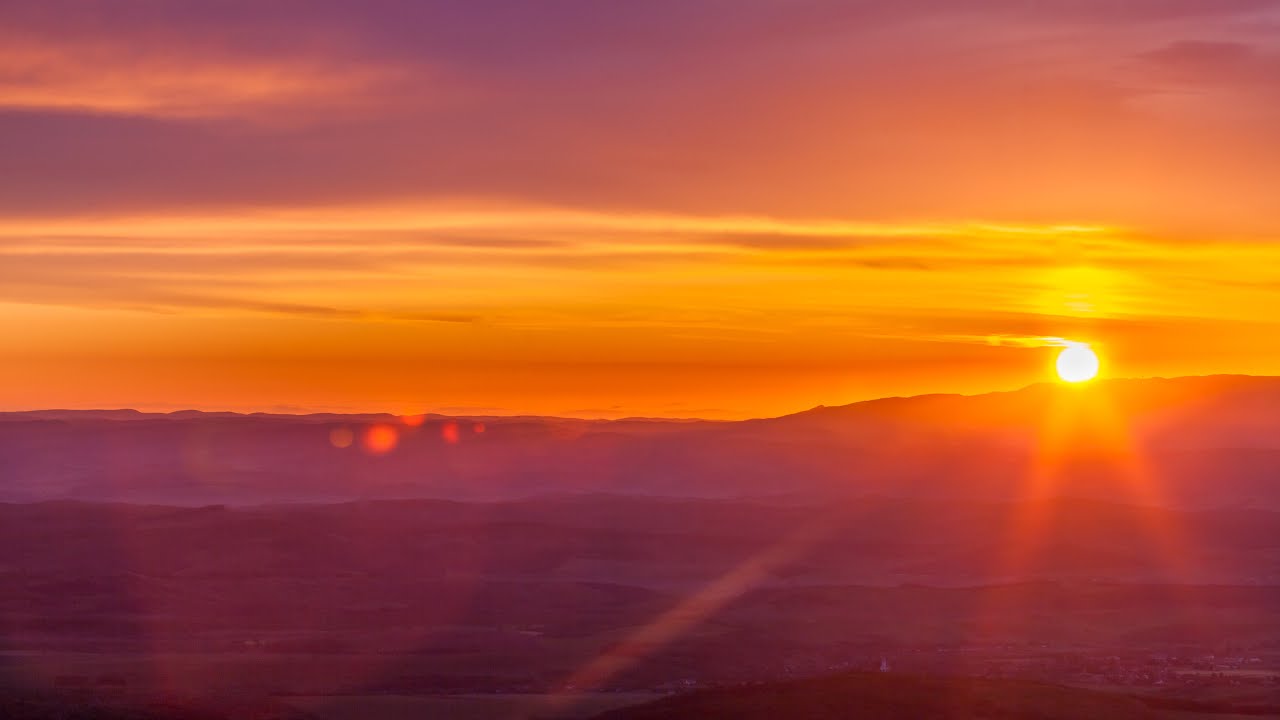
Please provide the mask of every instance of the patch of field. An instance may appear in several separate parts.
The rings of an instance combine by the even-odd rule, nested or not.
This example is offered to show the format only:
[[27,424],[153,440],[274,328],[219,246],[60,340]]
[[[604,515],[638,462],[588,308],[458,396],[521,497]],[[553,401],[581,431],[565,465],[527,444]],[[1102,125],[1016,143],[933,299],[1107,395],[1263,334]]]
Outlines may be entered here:
[[153,693],[189,696],[252,695],[298,695],[400,693],[470,691],[496,685],[527,681],[529,666],[545,668],[549,676],[566,676],[582,663],[592,645],[583,643],[581,647],[565,651],[553,658],[536,657],[540,664],[521,664],[522,659],[481,654],[451,655],[228,653],[91,653],[53,652],[0,653],[0,683],[28,689],[69,689],[96,685],[103,676],[117,679],[121,688],[133,693]]
[[1166,713],[1159,716],[1162,720],[1257,720],[1260,716],[1256,714],[1244,715],[1246,714],[1231,714],[1209,713],[1194,711],[1163,711]]
[[319,720],[519,720],[573,720],[592,717],[603,712],[651,701],[662,696],[652,693],[589,693],[576,696],[571,704],[565,706],[551,703],[551,696],[540,694],[480,694],[437,696],[406,696],[384,695],[352,696],[313,696],[281,698],[282,702],[312,714]]

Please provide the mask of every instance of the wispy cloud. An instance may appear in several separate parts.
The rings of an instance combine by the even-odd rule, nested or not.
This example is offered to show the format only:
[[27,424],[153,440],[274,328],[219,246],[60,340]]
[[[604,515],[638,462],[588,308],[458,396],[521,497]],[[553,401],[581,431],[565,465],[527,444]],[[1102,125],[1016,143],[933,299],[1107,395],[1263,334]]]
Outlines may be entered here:
[[404,78],[392,70],[312,57],[250,57],[202,52],[200,46],[149,48],[124,45],[105,38],[79,39],[69,42],[43,41],[11,31],[0,33],[0,109],[37,110],[134,115],[191,119],[252,115],[268,120],[271,113],[297,116],[308,107],[317,110],[345,107],[345,112],[368,103],[381,91]]
[[[619,213],[549,208],[350,207],[310,212],[286,209],[244,214],[12,220],[0,223],[0,299],[12,302],[172,313],[261,314],[347,322],[484,323],[518,332],[599,332],[612,327],[664,333],[673,343],[762,343],[835,328],[865,337],[1016,348],[1043,347],[1090,334],[1089,321],[1130,318],[1251,318],[1258,314],[1251,297],[1277,258],[1270,243],[1166,241],[1102,227],[971,222],[890,224],[846,221]],[[1206,272],[1224,281],[1211,295],[1187,296],[1179,287]],[[1018,328],[993,316],[993,307],[1041,320]],[[943,320],[958,313],[967,321]]]

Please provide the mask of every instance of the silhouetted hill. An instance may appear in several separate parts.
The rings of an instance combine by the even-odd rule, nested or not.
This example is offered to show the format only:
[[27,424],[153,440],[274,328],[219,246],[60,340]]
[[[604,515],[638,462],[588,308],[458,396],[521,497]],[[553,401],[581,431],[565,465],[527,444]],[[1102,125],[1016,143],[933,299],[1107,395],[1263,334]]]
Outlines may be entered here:
[[[1038,385],[1013,392],[971,396],[939,395],[878,400],[763,420],[719,422],[644,420],[597,421],[550,418],[399,418],[388,415],[285,415],[188,412],[149,414],[126,411],[53,411],[0,414],[0,499],[24,502],[60,498],[176,504],[319,502],[381,498],[503,499],[536,495],[598,492],[696,497],[817,498],[875,496],[910,498],[1012,500],[1067,496],[1171,507],[1280,507],[1280,485],[1273,479],[1280,464],[1280,379],[1236,376],[1100,381],[1086,386]],[[367,446],[364,439],[374,426],[390,433],[395,447]]]
[[930,395],[902,398],[888,398],[835,407],[821,407],[776,419],[751,421],[756,424],[788,426],[793,429],[866,430],[867,426],[918,432],[924,429],[949,435],[966,435],[982,433],[1008,433],[1007,439],[1034,440],[1037,436],[1031,433],[1054,423],[1076,433],[1077,440],[1110,442],[1114,439],[1098,433],[1079,434],[1082,428],[1071,428],[1071,423],[1115,423],[1135,440],[1189,447],[1280,447],[1274,432],[1280,425],[1280,378],[1232,375],[1105,380],[1083,385],[1041,383],[1015,391],[973,395]]

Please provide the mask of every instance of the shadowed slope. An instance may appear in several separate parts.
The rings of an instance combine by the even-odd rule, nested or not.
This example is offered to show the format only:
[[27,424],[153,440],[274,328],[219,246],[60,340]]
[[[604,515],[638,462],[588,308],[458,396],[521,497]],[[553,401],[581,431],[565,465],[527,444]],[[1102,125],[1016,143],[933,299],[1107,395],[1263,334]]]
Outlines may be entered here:
[[823,678],[707,690],[604,713],[596,720],[716,720],[720,719],[749,720],[843,720],[848,717],[875,720],[965,719],[970,718],[1021,720],[1135,719],[1163,717],[1134,698],[1036,683],[965,678],[937,678],[890,674],[855,673]]

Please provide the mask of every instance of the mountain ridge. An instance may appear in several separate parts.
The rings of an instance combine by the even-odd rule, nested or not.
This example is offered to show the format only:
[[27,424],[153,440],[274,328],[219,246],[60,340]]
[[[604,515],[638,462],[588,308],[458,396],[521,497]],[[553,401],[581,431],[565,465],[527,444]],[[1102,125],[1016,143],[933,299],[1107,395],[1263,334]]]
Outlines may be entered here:
[[1013,389],[968,393],[933,392],[914,395],[891,395],[836,405],[819,404],[810,408],[780,415],[727,420],[685,416],[628,416],[616,418],[591,418],[568,415],[514,414],[459,414],[432,412],[400,414],[388,412],[310,412],[296,413],[257,411],[248,412],[189,408],[167,411],[149,411],[132,408],[46,408],[0,411],[0,419],[175,419],[228,418],[314,420],[318,422],[349,420],[359,422],[398,422],[407,416],[429,420],[469,420],[505,422],[528,421],[562,421],[606,425],[616,423],[694,423],[725,424],[785,419],[816,412],[889,405],[901,402],[1005,397],[1044,391],[1086,393],[1092,389],[1142,383],[1187,384],[1219,381],[1272,382],[1280,391],[1280,376],[1224,373],[1223,374],[1108,378],[1095,380],[1083,385],[1069,385],[1061,382],[1041,381]]
[[1261,376],[1202,376],[1172,379],[1109,380],[1085,388],[1038,384],[1021,390],[968,396],[938,394],[867,401],[771,418],[738,421],[586,420],[566,418],[357,415],[269,415],[191,412],[150,416],[132,411],[45,411],[0,415],[0,502],[60,498],[188,505],[310,502],[417,497],[496,500],[547,494],[607,493],[716,498],[895,496],[900,497],[1010,499],[1052,494],[1185,506],[1280,507],[1280,488],[1273,478],[1280,463],[1280,378]]

